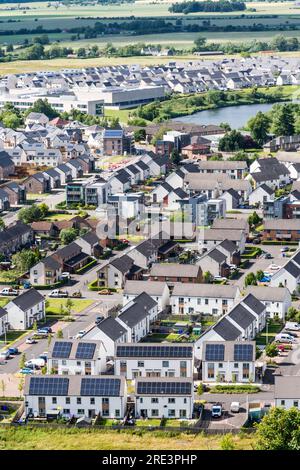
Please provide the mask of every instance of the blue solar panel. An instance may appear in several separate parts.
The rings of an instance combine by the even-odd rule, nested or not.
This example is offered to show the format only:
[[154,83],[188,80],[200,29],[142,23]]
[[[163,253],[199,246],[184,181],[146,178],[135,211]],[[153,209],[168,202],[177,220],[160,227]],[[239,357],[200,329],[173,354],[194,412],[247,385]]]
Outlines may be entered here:
[[94,343],[79,343],[77,349],[75,356],[78,359],[93,359],[96,346],[96,344]]
[[71,352],[72,346],[72,342],[60,341],[56,342],[55,341],[54,347],[52,353],[52,357],[55,358],[69,358]]
[[205,353],[205,360],[210,361],[222,361],[224,360],[224,356],[225,346],[222,344],[206,344]]
[[192,346],[155,345],[144,346],[138,345],[118,345],[116,355],[118,357],[146,357],[153,358],[157,357],[172,358],[191,358],[193,353],[192,350]]
[[146,382],[140,381],[142,382],[138,382],[137,389],[137,394],[140,395],[186,395],[191,394],[192,390],[192,386],[190,382],[167,382],[163,381],[151,382],[146,381]]
[[114,378],[82,378],[81,383],[81,393],[80,391],[81,396],[119,396],[120,394],[121,380]]
[[234,361],[252,361],[253,357],[253,345],[245,344],[235,344],[234,347]]
[[59,377],[30,377],[29,395],[64,396],[68,395],[69,382],[69,378]]

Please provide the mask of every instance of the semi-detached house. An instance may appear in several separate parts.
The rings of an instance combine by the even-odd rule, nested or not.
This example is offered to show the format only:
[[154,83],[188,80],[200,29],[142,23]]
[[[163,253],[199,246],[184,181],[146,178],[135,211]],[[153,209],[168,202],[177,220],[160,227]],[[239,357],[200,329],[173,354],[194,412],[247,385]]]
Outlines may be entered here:
[[33,288],[16,297],[5,306],[7,313],[7,320],[9,325],[9,329],[16,330],[27,330],[33,326],[35,322],[41,321],[45,319],[45,300],[43,295]]

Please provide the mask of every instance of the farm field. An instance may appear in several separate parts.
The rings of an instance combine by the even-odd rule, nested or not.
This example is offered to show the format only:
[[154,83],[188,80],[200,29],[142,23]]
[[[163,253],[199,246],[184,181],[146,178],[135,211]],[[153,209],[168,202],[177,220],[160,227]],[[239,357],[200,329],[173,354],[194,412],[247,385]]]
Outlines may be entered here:
[[[118,432],[100,430],[66,429],[45,429],[30,427],[24,428],[0,428],[0,450],[114,450],[183,450],[216,450],[221,449],[222,435],[212,435],[208,436],[180,433],[172,435],[155,432],[149,433],[143,430],[133,433],[124,431]],[[255,444],[255,439],[253,435],[247,435],[242,434],[233,436],[232,441],[236,450],[252,450]]]

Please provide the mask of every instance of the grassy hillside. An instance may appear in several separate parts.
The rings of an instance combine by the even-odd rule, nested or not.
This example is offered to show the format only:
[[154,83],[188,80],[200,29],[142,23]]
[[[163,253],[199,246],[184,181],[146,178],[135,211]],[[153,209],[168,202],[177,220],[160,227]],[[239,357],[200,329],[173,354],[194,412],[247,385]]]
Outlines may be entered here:
[[[217,450],[222,448],[222,436],[217,435],[211,436],[184,434],[185,433],[171,435],[170,433],[156,432],[147,433],[141,431],[131,432],[120,432],[71,429],[54,429],[12,428],[0,428],[0,450],[101,450],[183,450]],[[255,444],[255,440],[253,435],[246,435],[240,434],[232,438],[235,450],[252,450]]]

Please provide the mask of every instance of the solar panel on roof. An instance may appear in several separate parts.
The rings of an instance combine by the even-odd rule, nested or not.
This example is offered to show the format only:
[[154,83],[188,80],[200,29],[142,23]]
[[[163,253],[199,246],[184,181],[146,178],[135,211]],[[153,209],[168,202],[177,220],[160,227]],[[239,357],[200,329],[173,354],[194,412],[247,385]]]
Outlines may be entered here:
[[80,391],[81,396],[119,396],[120,394],[121,380],[114,378],[82,378],[81,383],[81,393]]
[[235,344],[234,347],[234,361],[251,361],[253,357],[253,345],[245,344]]
[[52,357],[55,358],[69,358],[71,352],[72,346],[72,342],[60,341],[59,342],[55,342],[54,349],[53,347]]
[[192,357],[192,347],[188,346],[169,346],[161,345],[153,346],[151,345],[147,346],[133,345],[129,345],[123,346],[121,345],[117,347],[117,356],[120,357],[166,357],[170,358],[175,357]]
[[77,349],[75,356],[78,359],[91,359],[93,358],[96,346],[96,344],[94,343],[79,343]]
[[137,394],[144,395],[170,395],[168,394],[175,395],[184,395],[191,394],[191,383],[187,382],[162,382],[138,382],[137,390]]
[[31,377],[30,380],[29,391],[29,395],[37,395],[63,396],[68,395],[69,382],[69,378],[57,377]]
[[225,348],[223,344],[206,344],[205,355],[205,360],[214,361],[223,361],[224,359],[224,354]]

